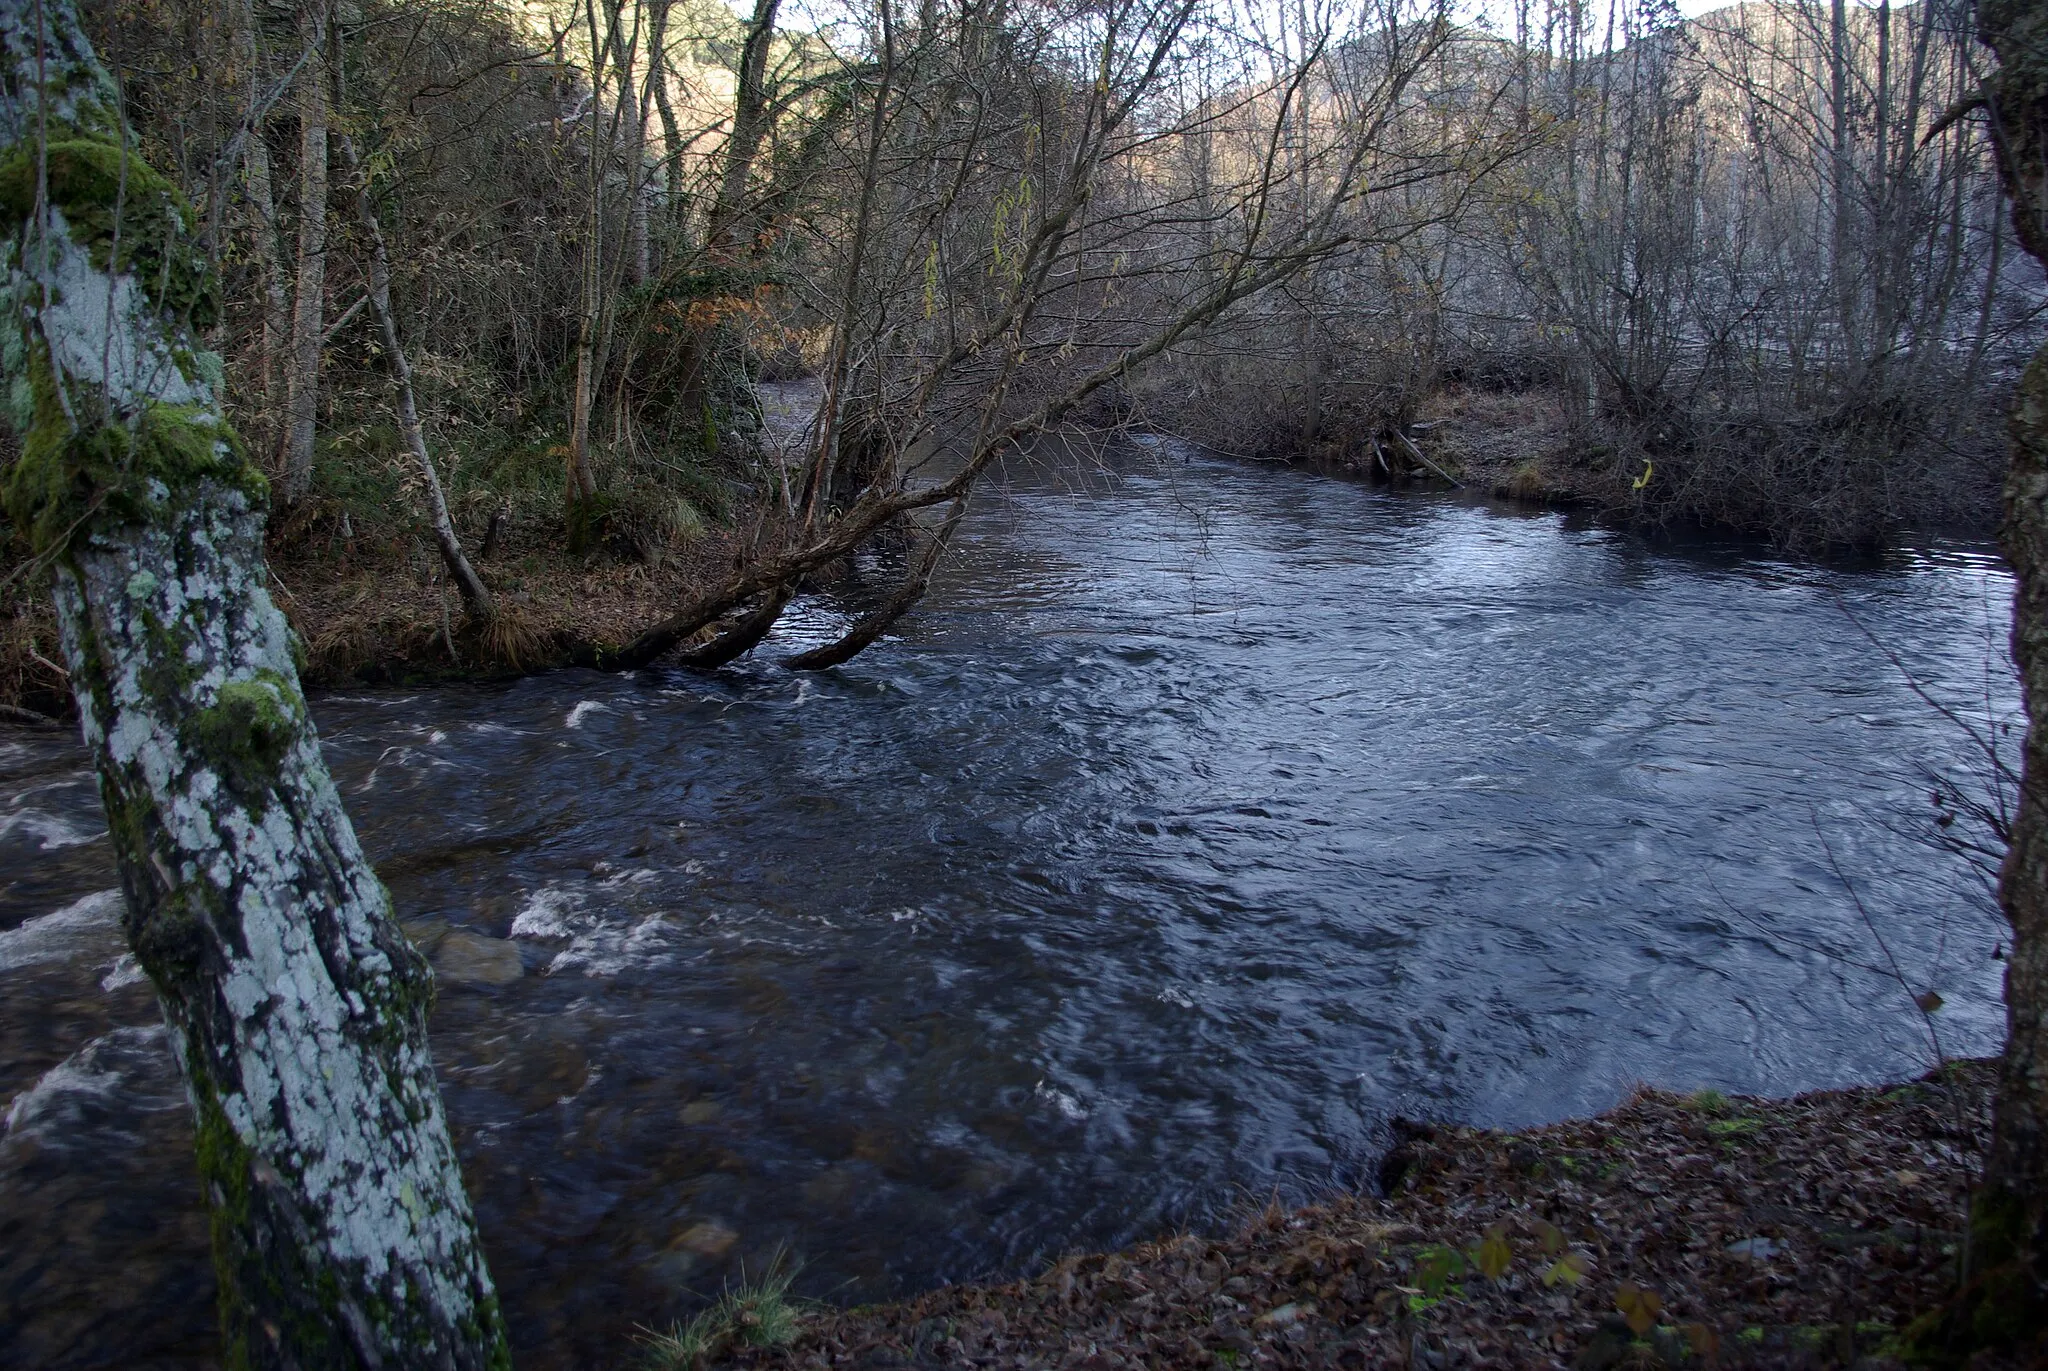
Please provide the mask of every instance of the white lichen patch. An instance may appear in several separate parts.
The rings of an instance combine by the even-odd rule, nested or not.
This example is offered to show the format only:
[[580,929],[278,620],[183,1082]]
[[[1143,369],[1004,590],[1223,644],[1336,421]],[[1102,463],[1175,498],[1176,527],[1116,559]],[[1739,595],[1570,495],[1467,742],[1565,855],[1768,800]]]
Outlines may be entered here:
[[0,103],[0,142],[14,142],[25,136],[36,120],[38,101],[42,102],[44,121],[85,126],[106,118],[105,112],[118,107],[119,94],[112,80],[94,56],[72,6],[52,5],[0,4],[0,53],[13,69],[11,84],[19,94]]
[[[40,260],[46,249],[40,239],[24,247],[24,255],[36,258],[36,286],[42,291],[34,313],[53,368],[71,385],[110,397],[115,413],[133,413],[142,401],[210,406],[212,389],[186,374],[161,330],[148,326],[154,309],[145,290],[130,271],[113,276],[95,267],[87,250],[70,239],[61,209],[49,206],[48,274]],[[27,281],[18,265],[11,285],[18,289]]]
[[[253,577],[222,574],[257,555],[253,515],[215,542],[215,524],[195,509],[167,528],[128,529],[89,538],[66,575],[67,652],[81,676],[105,663],[84,730],[114,772],[145,792],[170,847],[217,898],[206,905],[232,914],[234,927],[211,930],[227,957],[216,984],[226,1021],[201,1024],[193,1014],[172,1013],[174,1027],[209,1038],[199,1062],[227,1056],[234,1073],[207,1083],[240,1142],[290,1180],[308,1227],[319,1234],[329,1264],[395,1302],[422,1301],[436,1323],[461,1323],[489,1291],[418,1017],[378,936],[390,919],[387,898],[359,850],[296,689],[283,619]],[[253,682],[300,722],[271,785],[255,796],[227,784],[216,760],[192,754],[183,720],[213,704],[230,682]],[[193,673],[189,694],[168,701],[150,693],[152,654],[169,650]],[[175,623],[183,641],[168,646],[153,625]],[[152,576],[148,567],[182,565],[184,576]]]

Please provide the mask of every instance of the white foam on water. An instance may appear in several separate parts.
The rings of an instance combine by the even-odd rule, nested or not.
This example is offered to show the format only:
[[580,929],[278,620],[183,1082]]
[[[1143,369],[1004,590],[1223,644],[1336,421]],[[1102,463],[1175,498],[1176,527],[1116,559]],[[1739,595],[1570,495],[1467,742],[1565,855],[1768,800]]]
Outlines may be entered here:
[[582,907],[583,899],[567,891],[552,886],[533,892],[524,908],[514,917],[509,936],[542,939],[572,937],[576,931],[569,921]]
[[108,938],[116,935],[122,895],[118,888],[89,894],[54,912],[31,919],[13,929],[0,932],[0,974],[35,965],[71,961],[82,954],[103,955]]
[[1167,985],[1155,997],[1158,1001],[1185,1009],[1194,1009],[1195,1001],[1188,992],[1176,985]]
[[1075,1095],[1047,1085],[1042,1078],[1034,1088],[1034,1098],[1051,1105],[1065,1118],[1071,1121],[1080,1121],[1087,1118],[1088,1112]]
[[0,840],[12,837],[18,832],[38,841],[39,851],[50,851],[91,842],[106,834],[105,826],[85,827],[70,822],[58,816],[37,810],[18,810],[0,817]]
[[121,1028],[92,1041],[48,1071],[10,1103],[1,1133],[6,1136],[63,1127],[80,1097],[110,1099],[134,1084],[131,1078],[154,1063],[152,1059],[163,1053],[166,1030],[162,1025]]
[[[419,747],[396,743],[385,748],[354,793],[360,794],[369,792],[377,787],[382,773],[388,768],[394,768],[402,772],[421,766],[433,769],[450,769],[459,767],[453,759],[438,756]],[[438,741],[441,735],[437,735],[433,741]]]
[[627,927],[614,924],[595,927],[576,935],[568,948],[557,954],[543,973],[550,976],[572,971],[593,977],[613,977],[635,965],[644,965],[659,959],[666,950],[668,923],[663,916],[653,915]]
[[613,871],[601,878],[600,885],[605,888],[614,888],[627,885],[636,885],[648,883],[657,879],[658,873],[651,869],[642,868],[631,870]]
[[110,992],[147,980],[147,975],[133,953],[123,953],[111,966],[101,981],[102,990]]
[[[669,921],[663,912],[636,918],[630,912],[614,908],[591,908],[583,893],[548,886],[530,895],[526,906],[515,916],[509,932],[512,937],[551,941],[567,939],[568,945],[557,952],[542,973],[549,976],[572,972],[594,977],[612,977],[631,967],[662,960],[668,952]],[[629,887],[653,878],[653,872],[632,871],[599,883],[599,889]]]
[[26,1131],[50,1112],[53,1104],[64,1094],[89,1094],[104,1097],[112,1097],[117,1080],[80,1064],[81,1053],[67,1059],[44,1074],[33,1086],[17,1095],[10,1105],[5,1119],[4,1132],[9,1135]]
[[584,700],[577,703],[568,713],[565,719],[565,726],[572,729],[581,729],[584,720],[591,714],[608,710],[608,706],[600,702],[592,700]]

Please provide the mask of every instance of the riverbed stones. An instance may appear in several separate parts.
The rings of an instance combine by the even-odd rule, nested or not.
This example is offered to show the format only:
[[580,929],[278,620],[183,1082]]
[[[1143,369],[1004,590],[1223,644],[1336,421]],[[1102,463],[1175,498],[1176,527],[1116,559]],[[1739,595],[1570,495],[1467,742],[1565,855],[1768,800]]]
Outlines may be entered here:
[[722,1258],[738,1240],[739,1234],[734,1230],[714,1220],[707,1220],[690,1226],[676,1241],[675,1246],[703,1257],[714,1259]]
[[496,986],[508,984],[524,977],[524,966],[517,946],[509,940],[493,938],[466,930],[452,929],[439,939],[431,957],[435,970],[443,983]]

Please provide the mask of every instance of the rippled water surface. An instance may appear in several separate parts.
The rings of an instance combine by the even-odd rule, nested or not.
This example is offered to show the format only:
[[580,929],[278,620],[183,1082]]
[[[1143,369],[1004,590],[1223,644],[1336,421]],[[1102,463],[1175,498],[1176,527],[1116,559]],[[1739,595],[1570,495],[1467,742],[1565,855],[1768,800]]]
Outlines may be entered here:
[[[1962,739],[1906,679],[1975,722],[2009,712],[2013,686],[1996,665],[2010,584],[1982,549],[1935,544],[1858,565],[1791,564],[1736,545],[1654,543],[1543,515],[1144,451],[1097,468],[1021,466],[980,504],[930,600],[894,640],[825,675],[788,674],[772,658],[844,619],[834,597],[808,599],[767,649],[718,675],[560,673],[504,687],[326,696],[314,708],[350,810],[400,909],[443,972],[434,1050],[524,1368],[614,1365],[634,1325],[664,1322],[786,1248],[809,1294],[855,1300],[1030,1267],[1054,1254],[1227,1219],[1245,1197],[1363,1184],[1393,1113],[1515,1124],[1606,1106],[1636,1081],[1783,1093],[1923,1067],[1925,1030],[1882,963],[1873,925],[1916,985],[1939,989],[1948,1050],[1992,1051],[1999,1028],[1995,919],[1948,859],[1913,836],[1930,814],[1921,766],[1952,764]],[[91,778],[70,738],[0,735],[0,1242],[0,1365],[203,1365],[210,1352],[210,1274],[183,1103],[147,986],[120,953],[113,875]]]

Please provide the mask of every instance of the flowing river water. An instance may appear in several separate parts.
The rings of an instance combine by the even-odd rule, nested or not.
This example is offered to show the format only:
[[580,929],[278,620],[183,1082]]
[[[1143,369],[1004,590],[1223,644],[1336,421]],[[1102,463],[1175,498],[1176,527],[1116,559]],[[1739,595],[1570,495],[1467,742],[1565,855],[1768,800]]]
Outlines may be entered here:
[[[401,912],[442,971],[433,1048],[522,1368],[617,1365],[636,1325],[661,1325],[783,1253],[805,1294],[848,1302],[1029,1269],[1062,1252],[1227,1222],[1244,1205],[1367,1184],[1394,1114],[1513,1126],[1608,1106],[1637,1082],[1780,1093],[1924,1070],[1928,1028],[1886,966],[1946,1000],[1934,1021],[1948,1053],[1992,1052],[2001,1038],[1996,914],[1962,867],[1933,845],[1927,769],[1968,764],[1964,724],[2010,720],[2016,692],[2000,662],[2011,584],[1986,548],[1933,541],[1855,564],[1795,563],[1734,543],[1647,541],[1560,516],[1243,466],[1163,445],[1016,465],[980,501],[926,604],[891,638],[840,670],[799,676],[773,659],[845,622],[840,597],[806,598],[766,648],[718,674],[561,672],[504,686],[324,695],[313,708],[349,809]],[[13,730],[0,743],[0,1366],[208,1366],[212,1284],[183,1100],[149,988],[120,950],[114,876],[92,779],[72,737]]]

